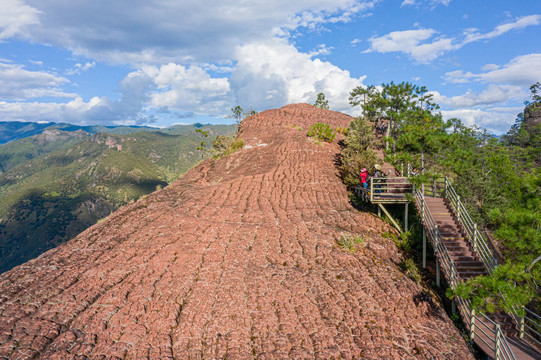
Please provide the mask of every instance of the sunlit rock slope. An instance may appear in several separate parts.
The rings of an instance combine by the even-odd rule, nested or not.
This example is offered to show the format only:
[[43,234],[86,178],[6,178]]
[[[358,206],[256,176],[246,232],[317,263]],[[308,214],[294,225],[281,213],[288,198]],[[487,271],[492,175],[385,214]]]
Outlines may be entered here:
[[[182,179],[136,203],[123,208],[69,242],[0,276],[0,357],[19,359],[35,356],[45,359],[97,358],[126,359],[253,359],[465,359],[472,358],[462,337],[442,310],[422,296],[422,289],[402,273],[398,265],[400,256],[391,240],[381,238],[381,232],[391,229],[371,214],[356,211],[348,201],[348,193],[338,177],[335,162],[339,148],[336,143],[317,145],[305,136],[310,124],[321,122],[343,127],[352,119],[348,116],[302,103],[264,112],[244,120],[239,136],[245,140],[245,148],[221,160],[208,160],[189,171]],[[335,243],[344,234],[357,234],[365,240],[356,253],[349,253]]]

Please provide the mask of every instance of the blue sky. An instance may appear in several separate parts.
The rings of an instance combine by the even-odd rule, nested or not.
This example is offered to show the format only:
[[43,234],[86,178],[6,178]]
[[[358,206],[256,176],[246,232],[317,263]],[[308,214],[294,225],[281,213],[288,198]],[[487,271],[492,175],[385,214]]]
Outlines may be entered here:
[[210,122],[219,124],[235,105],[262,110],[299,102],[313,103],[318,92],[325,92],[331,109],[357,115],[361,110],[349,107],[348,96],[353,87],[405,81],[425,86],[432,92],[445,118],[458,117],[469,125],[475,124],[495,133],[506,132],[528,98],[530,85],[541,80],[541,0],[494,1],[422,0],[378,1],[333,0],[262,1],[190,0],[177,1],[161,0],[81,0],[2,0],[0,19],[0,121],[62,121],[77,124],[132,124],[162,126],[178,123]]

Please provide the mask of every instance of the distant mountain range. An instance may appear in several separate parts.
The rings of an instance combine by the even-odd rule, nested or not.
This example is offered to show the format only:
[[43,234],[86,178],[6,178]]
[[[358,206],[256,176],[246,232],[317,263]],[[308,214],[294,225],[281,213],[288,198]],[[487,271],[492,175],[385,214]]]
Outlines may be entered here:
[[82,130],[90,134],[102,132],[117,134],[126,134],[139,131],[160,132],[179,134],[192,130],[193,132],[193,127],[201,127],[206,125],[196,124],[188,126],[182,125],[178,125],[168,128],[163,129],[145,126],[104,126],[98,125],[82,126],[65,123],[60,123],[48,122],[44,123],[28,122],[16,122],[18,121],[4,122],[0,121],[0,145],[16,140],[31,136],[40,134],[47,129],[56,129],[71,132]]
[[0,146],[0,273],[41,254],[45,251],[70,239],[116,209],[174,181],[201,159],[203,154],[195,148],[201,143],[201,136],[195,132],[198,127],[209,131],[209,140],[218,135],[234,135],[236,125],[184,125],[163,129],[143,127],[123,127],[107,128],[99,126],[81,127],[64,124],[48,124],[26,123],[17,124],[0,122],[2,140],[10,141]]

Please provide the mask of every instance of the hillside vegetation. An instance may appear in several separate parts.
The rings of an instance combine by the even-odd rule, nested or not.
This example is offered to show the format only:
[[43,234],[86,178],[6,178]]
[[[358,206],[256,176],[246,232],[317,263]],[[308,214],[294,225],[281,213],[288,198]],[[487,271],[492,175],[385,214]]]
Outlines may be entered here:
[[[55,246],[68,240],[120,207],[169,184],[201,160],[201,152],[195,149],[200,140],[194,130],[200,126],[178,126],[161,132],[140,132],[123,135],[100,133],[92,135],[82,130],[71,132],[49,129],[38,135],[8,143],[0,147],[0,199],[0,272],[5,271]],[[202,126],[212,138],[219,134],[232,135],[235,131],[235,126]]]

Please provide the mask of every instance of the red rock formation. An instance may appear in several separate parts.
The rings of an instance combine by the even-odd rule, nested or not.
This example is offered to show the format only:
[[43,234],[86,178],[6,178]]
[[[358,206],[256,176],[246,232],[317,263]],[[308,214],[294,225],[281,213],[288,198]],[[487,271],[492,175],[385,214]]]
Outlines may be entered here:
[[[465,359],[472,358],[462,337],[442,310],[421,297],[422,289],[402,273],[397,265],[401,258],[392,242],[378,235],[389,227],[371,214],[358,212],[350,206],[346,189],[338,177],[334,162],[339,149],[336,144],[317,145],[307,140],[306,131],[312,123],[323,122],[345,127],[351,118],[343,114],[299,104],[263,112],[244,120],[239,136],[245,140],[245,148],[223,159],[205,161],[172,185],[116,212],[105,221],[90,228],[71,241],[0,276],[0,357],[20,359],[36,356],[46,359],[97,358],[139,359],[212,359],[217,358],[244,359],[408,359]],[[335,243],[341,235],[351,233],[361,235],[365,241],[356,253],[346,252]]]

